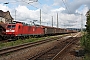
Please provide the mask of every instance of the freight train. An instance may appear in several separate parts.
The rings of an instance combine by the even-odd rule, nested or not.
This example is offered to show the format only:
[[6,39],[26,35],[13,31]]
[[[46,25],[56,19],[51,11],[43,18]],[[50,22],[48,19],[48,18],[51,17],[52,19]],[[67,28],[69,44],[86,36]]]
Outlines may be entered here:
[[3,38],[6,39],[13,39],[17,40],[18,39],[29,38],[31,36],[40,36],[53,35],[57,34],[70,33],[75,32],[77,31],[70,30],[59,28],[46,26],[40,25],[32,25],[26,24],[22,22],[13,22],[15,23],[10,23],[6,25],[6,31],[4,36],[3,34]]

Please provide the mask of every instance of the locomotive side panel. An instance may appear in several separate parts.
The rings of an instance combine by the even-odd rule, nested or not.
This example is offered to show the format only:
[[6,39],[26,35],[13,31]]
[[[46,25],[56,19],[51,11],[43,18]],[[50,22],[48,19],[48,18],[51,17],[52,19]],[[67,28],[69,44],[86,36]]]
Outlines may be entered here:
[[36,35],[44,35],[44,29],[43,28],[39,26],[35,26],[33,29],[33,34]]
[[23,29],[22,24],[16,24],[16,34],[17,36],[21,36],[23,33]]

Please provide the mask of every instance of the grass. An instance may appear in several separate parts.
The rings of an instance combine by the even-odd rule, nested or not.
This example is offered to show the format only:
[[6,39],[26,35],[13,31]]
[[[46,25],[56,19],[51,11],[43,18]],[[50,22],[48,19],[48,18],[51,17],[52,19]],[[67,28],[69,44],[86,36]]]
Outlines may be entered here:
[[85,56],[83,60],[90,60],[90,53],[86,53],[88,54],[85,54]]
[[43,37],[41,38],[33,38],[22,40],[20,39],[15,41],[7,42],[4,43],[0,42],[0,49],[7,47],[14,46],[26,43],[33,42],[37,41],[42,40],[45,38]]
[[54,38],[56,37],[48,36],[47,37],[35,38],[31,38],[23,40],[20,39],[15,41],[7,42],[4,43],[0,42],[0,49],[12,46],[14,46],[26,43],[39,41],[44,39],[47,38]]

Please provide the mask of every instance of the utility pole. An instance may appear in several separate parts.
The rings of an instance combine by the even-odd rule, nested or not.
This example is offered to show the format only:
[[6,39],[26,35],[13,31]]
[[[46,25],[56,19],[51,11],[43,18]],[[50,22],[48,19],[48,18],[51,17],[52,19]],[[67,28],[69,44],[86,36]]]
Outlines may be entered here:
[[52,28],[53,26],[53,15],[52,17]]
[[40,26],[41,24],[41,8],[40,10]]
[[58,12],[57,14],[57,29],[58,27]]
[[81,16],[81,33],[83,30],[83,24],[82,13]]

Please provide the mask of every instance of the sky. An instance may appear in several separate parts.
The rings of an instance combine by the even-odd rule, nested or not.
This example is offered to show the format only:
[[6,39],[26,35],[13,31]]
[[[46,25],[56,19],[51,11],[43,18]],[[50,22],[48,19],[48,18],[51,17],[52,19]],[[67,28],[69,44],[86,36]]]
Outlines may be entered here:
[[[52,15],[53,17],[53,26],[56,27],[57,25],[57,12],[58,14],[58,24],[59,28],[81,28],[81,27],[85,28],[86,21],[86,17],[85,16],[86,12],[90,9],[90,0],[84,0],[86,1],[82,0],[84,1],[80,0],[0,0],[0,10],[1,10],[5,11],[3,12],[10,11],[11,16],[14,18],[14,21],[18,21],[23,22],[30,24],[31,20],[33,22],[34,20],[38,20],[34,22],[36,23],[34,24],[40,24],[40,8],[41,10],[41,25],[50,26],[52,26]],[[9,4],[4,4],[4,3],[8,3]]]

